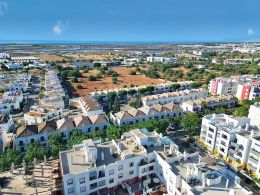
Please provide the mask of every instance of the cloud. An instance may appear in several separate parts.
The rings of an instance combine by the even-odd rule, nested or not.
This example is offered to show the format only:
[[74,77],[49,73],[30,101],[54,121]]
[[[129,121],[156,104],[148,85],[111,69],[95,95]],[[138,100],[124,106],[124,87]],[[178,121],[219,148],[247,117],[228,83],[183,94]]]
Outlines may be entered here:
[[251,35],[255,34],[255,32],[253,28],[252,27],[248,28],[247,32],[249,34],[247,35]]
[[0,16],[3,15],[8,12],[8,6],[7,2],[0,1]]
[[57,21],[55,25],[53,27],[53,29],[52,29],[55,34],[60,35],[69,28],[69,21],[64,21],[66,22],[61,21]]

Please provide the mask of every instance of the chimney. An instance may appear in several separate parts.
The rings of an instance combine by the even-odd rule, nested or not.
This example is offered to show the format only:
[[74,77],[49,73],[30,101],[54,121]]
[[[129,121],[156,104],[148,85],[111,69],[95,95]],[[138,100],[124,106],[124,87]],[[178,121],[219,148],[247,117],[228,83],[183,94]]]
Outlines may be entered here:
[[249,129],[249,124],[247,122],[245,129],[245,131],[248,131]]
[[253,138],[254,134],[253,128],[251,131],[250,137]]
[[229,179],[227,179],[226,184],[226,188],[228,188],[229,183]]
[[73,164],[73,155],[71,155],[71,164]]

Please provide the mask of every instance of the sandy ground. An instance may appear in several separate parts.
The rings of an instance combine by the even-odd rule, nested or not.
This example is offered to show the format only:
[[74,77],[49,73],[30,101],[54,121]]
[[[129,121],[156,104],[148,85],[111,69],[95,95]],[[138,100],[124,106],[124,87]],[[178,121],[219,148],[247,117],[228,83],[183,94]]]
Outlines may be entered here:
[[[112,77],[110,76],[105,76],[102,78],[96,81],[88,81],[88,76],[91,75],[95,75],[100,71],[96,70],[92,70],[87,73],[83,74],[83,78],[79,78],[79,82],[75,83],[67,82],[68,88],[69,88],[71,93],[78,94],[82,96],[94,91],[104,90],[108,89],[121,88],[125,86],[126,84],[129,88],[131,86],[129,85],[139,86],[146,85],[159,84],[164,83],[164,80],[148,78],[140,74],[138,75],[129,75],[130,70],[134,69],[135,68],[119,67],[110,68],[115,71],[119,74],[118,78],[118,82],[115,84],[112,83]],[[83,89],[77,89],[74,87],[78,85],[79,83],[82,87],[83,85]]]
[[[28,176],[22,175],[21,169],[15,169],[13,173],[9,172],[2,173],[1,175],[0,175],[2,181],[5,177],[4,181],[4,185],[0,190],[0,194],[14,194],[18,195],[22,194],[27,195],[32,194],[49,195],[51,189],[54,189],[55,185],[54,178],[58,177],[58,175],[54,173],[53,174],[51,173],[53,169],[57,165],[57,161],[52,161],[52,162],[46,165],[44,163],[38,164],[36,165],[34,170],[33,171],[36,185],[36,189],[32,184],[27,186],[26,181],[26,177],[28,182],[29,181],[33,181],[32,179],[32,175],[26,175]],[[1,185],[3,182],[3,180],[2,182],[1,180]]]
[[55,62],[58,61],[62,61],[63,59],[66,60],[68,59],[58,55],[38,55],[40,56],[35,56],[37,57],[41,60],[44,61],[51,61]]

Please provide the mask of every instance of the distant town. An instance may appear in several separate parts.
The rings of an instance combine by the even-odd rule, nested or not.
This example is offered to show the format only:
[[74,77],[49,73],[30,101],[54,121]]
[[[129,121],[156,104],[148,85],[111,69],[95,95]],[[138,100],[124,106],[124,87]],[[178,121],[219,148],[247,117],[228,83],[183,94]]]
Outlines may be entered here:
[[63,44],[0,44],[0,194],[48,194],[81,195],[244,195],[260,195],[260,43],[218,43],[174,44],[159,43],[111,44],[84,44],[79,43]]

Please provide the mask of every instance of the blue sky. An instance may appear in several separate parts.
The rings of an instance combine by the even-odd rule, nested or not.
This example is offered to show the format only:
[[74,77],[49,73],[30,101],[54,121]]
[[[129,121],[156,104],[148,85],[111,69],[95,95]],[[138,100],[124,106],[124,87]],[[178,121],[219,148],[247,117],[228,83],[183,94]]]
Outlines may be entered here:
[[260,0],[0,0],[0,40],[51,40],[84,41],[165,41],[178,42],[201,41],[231,41],[260,40]]

